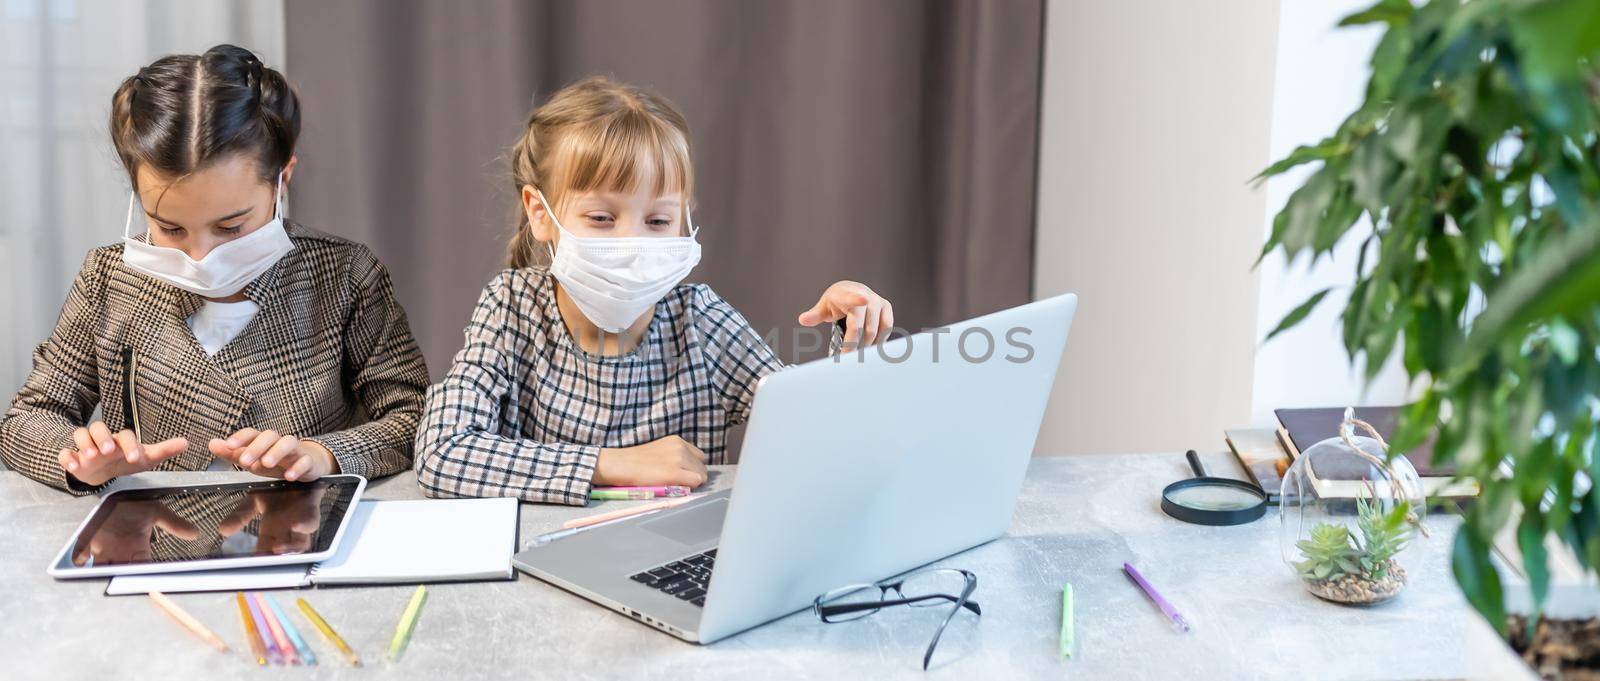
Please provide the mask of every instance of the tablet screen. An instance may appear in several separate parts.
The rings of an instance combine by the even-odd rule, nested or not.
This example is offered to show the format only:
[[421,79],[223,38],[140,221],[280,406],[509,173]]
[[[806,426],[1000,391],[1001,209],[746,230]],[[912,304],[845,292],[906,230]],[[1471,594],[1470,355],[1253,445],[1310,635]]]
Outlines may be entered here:
[[316,553],[330,549],[360,484],[358,478],[334,476],[310,482],[263,481],[178,488],[160,488],[123,491],[108,496],[81,530],[56,567],[61,569]]

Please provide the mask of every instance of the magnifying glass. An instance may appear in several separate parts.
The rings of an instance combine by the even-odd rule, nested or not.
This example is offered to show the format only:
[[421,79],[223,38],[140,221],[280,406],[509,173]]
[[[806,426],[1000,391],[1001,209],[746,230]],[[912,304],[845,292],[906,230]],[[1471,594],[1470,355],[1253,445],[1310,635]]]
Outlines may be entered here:
[[1214,526],[1236,525],[1251,522],[1263,516],[1267,505],[1267,496],[1261,488],[1253,484],[1235,479],[1207,477],[1195,450],[1186,452],[1186,457],[1196,477],[1172,483],[1164,489],[1161,507],[1169,516],[1185,522]]

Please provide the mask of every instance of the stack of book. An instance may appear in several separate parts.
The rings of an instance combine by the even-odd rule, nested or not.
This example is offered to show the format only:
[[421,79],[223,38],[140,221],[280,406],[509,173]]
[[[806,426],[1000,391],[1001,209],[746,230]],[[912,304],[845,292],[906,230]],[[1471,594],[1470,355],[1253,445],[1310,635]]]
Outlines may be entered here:
[[[1285,471],[1302,452],[1325,439],[1337,437],[1345,408],[1299,408],[1274,410],[1280,425],[1275,429],[1225,429],[1226,442],[1253,481],[1267,491],[1275,502]],[[1437,465],[1432,461],[1432,438],[1405,454],[1423,482],[1424,493],[1429,497],[1470,498],[1478,495],[1478,486],[1475,481],[1457,476],[1453,467],[1447,464]],[[1363,494],[1363,479],[1371,476],[1369,466],[1355,465],[1348,470],[1318,466],[1317,474],[1307,476],[1321,498],[1357,497]],[[1387,440],[1394,433],[1401,407],[1355,407],[1355,417],[1370,424]]]

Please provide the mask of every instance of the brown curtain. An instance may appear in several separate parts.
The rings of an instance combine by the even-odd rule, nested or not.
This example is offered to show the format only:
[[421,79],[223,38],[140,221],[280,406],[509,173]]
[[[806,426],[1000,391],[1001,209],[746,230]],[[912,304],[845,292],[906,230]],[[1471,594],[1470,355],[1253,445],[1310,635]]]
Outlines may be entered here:
[[692,124],[697,162],[697,211],[705,257],[692,278],[709,283],[764,333],[779,328],[779,354],[799,360],[790,339],[797,314],[811,305],[826,284],[843,277],[863,281],[894,301],[897,324],[914,331],[1024,302],[1030,297],[1042,13],[1042,0],[973,0],[964,2],[825,0],[518,1],[287,0],[287,67],[304,100],[305,122],[290,214],[303,223],[369,244],[389,267],[435,378],[446,370],[481,287],[501,268],[515,200],[503,157],[533,103],[584,75],[601,74],[658,90],[676,103]]

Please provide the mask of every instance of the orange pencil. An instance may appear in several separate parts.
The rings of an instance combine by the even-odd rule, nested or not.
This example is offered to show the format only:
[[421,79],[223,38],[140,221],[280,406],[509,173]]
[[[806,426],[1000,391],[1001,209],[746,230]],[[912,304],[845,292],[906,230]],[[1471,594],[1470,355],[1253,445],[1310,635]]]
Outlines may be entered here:
[[267,658],[264,645],[250,613],[250,609],[242,592],[236,592],[236,598],[247,640],[253,653],[257,660],[259,666],[267,666]]
[[162,593],[156,591],[152,591],[147,594],[156,605],[184,627],[221,652],[228,652],[229,648],[223,640]]
[[263,618],[266,622],[268,628],[287,664],[296,665],[302,664],[298,654],[271,610],[269,606],[258,591],[252,595]]

